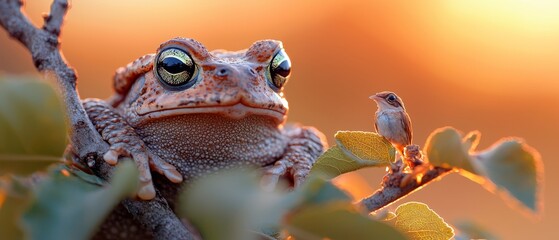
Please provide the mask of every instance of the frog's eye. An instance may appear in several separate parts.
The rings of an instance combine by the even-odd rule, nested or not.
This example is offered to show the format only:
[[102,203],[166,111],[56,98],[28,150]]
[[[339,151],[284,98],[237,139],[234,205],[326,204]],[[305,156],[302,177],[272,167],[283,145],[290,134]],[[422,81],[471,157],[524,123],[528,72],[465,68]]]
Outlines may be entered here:
[[197,73],[197,69],[195,64],[192,58],[184,51],[177,48],[169,48],[164,50],[158,55],[155,67],[158,78],[165,84],[175,87],[179,87],[185,86],[190,87],[194,82]]
[[271,83],[277,88],[280,89],[284,86],[290,74],[291,70],[291,63],[289,58],[285,51],[282,49],[274,56],[269,66],[270,78]]

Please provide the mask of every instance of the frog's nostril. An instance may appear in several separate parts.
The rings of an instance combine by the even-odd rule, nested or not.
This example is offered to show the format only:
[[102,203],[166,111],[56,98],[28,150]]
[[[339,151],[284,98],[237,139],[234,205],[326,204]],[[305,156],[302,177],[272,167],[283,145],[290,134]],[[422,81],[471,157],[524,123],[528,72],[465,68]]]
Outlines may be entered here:
[[216,70],[216,75],[220,77],[224,77],[229,75],[231,72],[231,70],[226,68],[219,68],[217,69]]

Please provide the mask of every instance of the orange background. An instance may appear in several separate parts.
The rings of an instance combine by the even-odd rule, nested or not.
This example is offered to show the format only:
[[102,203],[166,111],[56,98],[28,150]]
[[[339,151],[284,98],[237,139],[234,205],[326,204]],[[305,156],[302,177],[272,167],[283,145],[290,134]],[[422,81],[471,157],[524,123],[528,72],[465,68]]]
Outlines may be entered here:
[[[373,131],[373,118],[376,106],[367,96],[383,90],[393,90],[403,98],[414,123],[414,142],[422,145],[430,132],[439,127],[450,125],[464,131],[479,130],[484,134],[479,148],[485,148],[504,136],[520,136],[541,152],[546,170],[545,209],[540,221],[534,220],[506,206],[500,198],[457,174],[449,176],[404,199],[425,202],[450,223],[465,219],[474,220],[504,239],[550,239],[557,234],[559,219],[559,194],[553,185],[559,183],[559,176],[555,173],[558,166],[556,139],[559,134],[559,20],[559,2],[550,0],[498,1],[475,0],[453,1],[298,1],[294,0],[272,1],[154,1],[140,0],[104,1],[74,1],[62,33],[62,47],[65,57],[78,71],[81,97],[108,97],[111,93],[111,78],[115,69],[144,54],[154,52],[160,43],[172,37],[181,36],[195,38],[211,49],[221,48],[235,50],[246,48],[255,40],[270,38],[282,40],[293,63],[293,75],[285,91],[291,106],[289,121],[316,126],[328,136],[332,145],[335,130],[358,130]],[[35,73],[28,51],[0,30],[0,71],[10,74]],[[371,169],[344,176],[335,180],[359,199],[376,190],[384,169]],[[28,1],[27,12],[35,23],[43,24],[39,14],[48,11],[50,0]]]

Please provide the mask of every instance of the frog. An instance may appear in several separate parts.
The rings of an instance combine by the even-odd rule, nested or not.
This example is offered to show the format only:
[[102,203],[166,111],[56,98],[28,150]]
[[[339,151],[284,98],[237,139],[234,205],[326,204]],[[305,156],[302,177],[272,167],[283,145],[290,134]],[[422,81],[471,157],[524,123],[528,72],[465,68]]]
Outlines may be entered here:
[[195,39],[177,37],[162,43],[155,53],[145,55],[123,67],[117,69],[113,80],[114,95],[106,100],[92,98],[83,100],[84,109],[95,128],[110,147],[102,158],[108,163],[115,166],[122,158],[129,157],[134,161],[139,171],[140,186],[137,195],[140,200],[152,200],[158,192],[167,199],[175,198],[181,186],[201,177],[228,169],[240,167],[256,167],[262,171],[261,184],[264,189],[274,189],[280,179],[287,179],[293,188],[301,186],[314,163],[328,145],[324,136],[316,127],[286,123],[289,107],[283,91],[291,75],[291,61],[280,40],[263,40],[255,42],[248,49],[236,51],[217,50],[209,51]]

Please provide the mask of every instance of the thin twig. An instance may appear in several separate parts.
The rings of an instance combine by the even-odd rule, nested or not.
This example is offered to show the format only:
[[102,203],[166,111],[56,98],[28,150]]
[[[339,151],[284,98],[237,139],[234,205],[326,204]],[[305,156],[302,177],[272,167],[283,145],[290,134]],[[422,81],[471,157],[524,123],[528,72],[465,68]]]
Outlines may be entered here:
[[[24,14],[22,10],[24,2],[20,0],[0,0],[0,25],[8,32],[10,36],[23,44],[31,53],[34,65],[39,71],[55,78],[66,107],[67,121],[70,127],[70,141],[79,160],[92,169],[94,173],[105,180],[109,179],[112,171],[111,167],[103,161],[102,156],[110,148],[97,132],[87,116],[79,98],[76,88],[77,74],[64,59],[59,48],[59,37],[64,19],[69,7],[68,0],[54,0],[49,14],[44,16],[45,22],[42,29],[36,28]],[[185,227],[170,208],[164,198],[157,196],[155,200],[149,202],[129,200],[123,202],[125,206],[141,224],[153,231],[154,236],[158,239],[194,239],[193,235]]]
[[[417,145],[411,145],[406,148],[406,162],[412,166],[412,173],[398,172],[399,166],[396,167],[384,177],[381,183],[381,188],[369,196],[360,200],[357,205],[364,207],[369,212],[373,212],[387,206],[396,201],[421,188],[434,180],[437,180],[450,173],[452,173],[452,169],[448,168],[436,167],[431,166],[427,163],[421,161],[421,154]],[[416,181],[415,177],[420,177],[420,179]]]
[[362,206],[369,212],[373,212],[384,207],[389,205],[394,202],[419,189],[432,181],[440,178],[451,172],[451,169],[436,167],[426,172],[419,182],[413,181],[403,187],[400,187],[401,181],[405,178],[405,174],[401,173],[395,173],[389,174],[384,178],[382,187],[370,196],[361,200],[357,204]]

